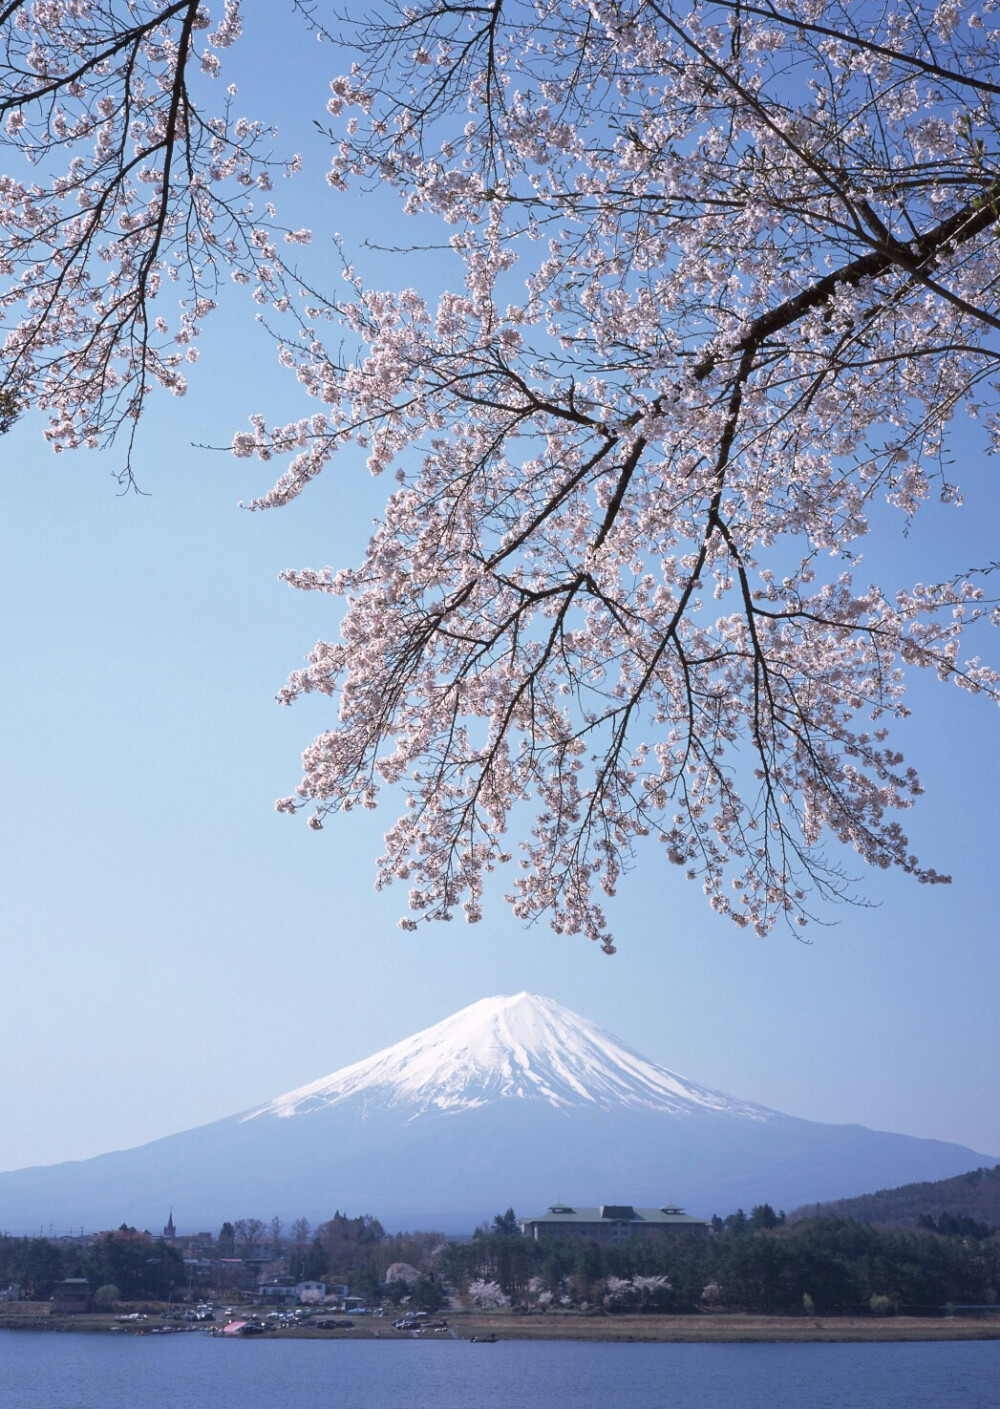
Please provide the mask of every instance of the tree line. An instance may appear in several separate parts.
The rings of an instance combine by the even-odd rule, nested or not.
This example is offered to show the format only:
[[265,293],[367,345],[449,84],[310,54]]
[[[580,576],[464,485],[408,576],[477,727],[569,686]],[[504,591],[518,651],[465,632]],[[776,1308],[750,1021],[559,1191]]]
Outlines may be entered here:
[[161,1239],[155,1241],[147,1234],[123,1224],[118,1230],[101,1233],[87,1245],[42,1237],[19,1237],[0,1236],[0,1287],[13,1285],[28,1300],[47,1300],[51,1295],[55,1284],[67,1278],[85,1277],[94,1289],[103,1288],[114,1289],[120,1299],[146,1298],[167,1300],[173,1291],[185,1288],[186,1276],[182,1253]]
[[[435,1252],[447,1242],[443,1234],[430,1232],[388,1234],[379,1220],[368,1214],[352,1217],[339,1211],[330,1219],[314,1227],[303,1217],[286,1226],[276,1217],[267,1222],[254,1217],[224,1221],[216,1236],[204,1235],[187,1255],[214,1263],[211,1283],[221,1289],[235,1286],[236,1267],[221,1264],[248,1262],[281,1265],[299,1279],[346,1283],[357,1293],[375,1302],[387,1288],[388,1299],[398,1301],[414,1292],[411,1286],[387,1283],[387,1274],[395,1262],[429,1270]],[[57,1282],[72,1277],[86,1277],[92,1288],[113,1287],[124,1301],[139,1298],[163,1299],[186,1292],[192,1279],[181,1249],[164,1239],[122,1224],[119,1230],[104,1232],[89,1240],[0,1235],[0,1289],[14,1285],[27,1300],[46,1300]],[[439,1288],[419,1288],[421,1304],[432,1310],[442,1301]]]
[[[924,1218],[916,1228],[881,1228],[833,1215],[790,1222],[766,1204],[713,1220],[708,1236],[686,1233],[656,1239],[634,1238],[612,1246],[571,1236],[534,1240],[522,1236],[512,1209],[477,1230],[470,1241],[454,1241],[432,1231],[390,1235],[376,1218],[338,1213],[313,1229],[302,1219],[269,1252],[284,1258],[290,1272],[303,1278],[346,1283],[367,1301],[403,1301],[433,1311],[451,1296],[482,1307],[505,1305],[535,1310],[584,1309],[616,1314],[631,1311],[686,1313],[724,1309],[764,1314],[936,1314],[949,1305],[982,1306],[1000,1304],[1000,1231],[963,1218]],[[66,1276],[86,1276],[93,1287],[114,1287],[122,1300],[183,1294],[188,1284],[183,1259],[176,1247],[125,1226],[100,1235],[88,1246],[42,1238],[0,1238],[0,1285],[14,1284],[26,1298],[41,1300]],[[220,1258],[241,1249],[237,1223],[224,1223],[215,1242]],[[387,1276],[401,1262],[418,1272],[417,1280]],[[258,1230],[257,1250],[263,1248],[263,1232],[281,1231],[276,1219]]]
[[478,1287],[495,1286],[510,1305],[586,1306],[614,1312],[642,1310],[682,1313],[719,1309],[765,1314],[935,1314],[948,1305],[991,1305],[1000,1300],[1000,1235],[980,1225],[970,1234],[962,1220],[940,1221],[937,1228],[886,1229],[836,1217],[805,1219],[792,1224],[766,1204],[713,1221],[709,1236],[682,1234],[657,1239],[633,1238],[615,1246],[567,1236],[533,1241],[499,1229],[499,1221],[466,1244],[448,1244],[441,1267],[449,1282]]

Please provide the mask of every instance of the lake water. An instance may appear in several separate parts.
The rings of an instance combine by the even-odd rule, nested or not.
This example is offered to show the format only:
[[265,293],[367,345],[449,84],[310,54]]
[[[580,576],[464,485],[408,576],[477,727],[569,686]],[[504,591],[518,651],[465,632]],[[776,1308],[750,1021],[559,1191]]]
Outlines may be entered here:
[[226,1341],[199,1335],[141,1338],[63,1333],[0,1332],[0,1409],[1000,1409],[1000,1342],[857,1345],[677,1345],[502,1342],[482,1345],[452,1340],[438,1342]]

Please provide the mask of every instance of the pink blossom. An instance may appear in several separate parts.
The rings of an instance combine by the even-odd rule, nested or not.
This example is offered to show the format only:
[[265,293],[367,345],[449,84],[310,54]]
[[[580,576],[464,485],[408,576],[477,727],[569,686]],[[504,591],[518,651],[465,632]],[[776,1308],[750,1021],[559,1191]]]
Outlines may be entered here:
[[340,597],[336,641],[318,643],[278,697],[330,696],[330,726],[305,750],[302,783],[278,810],[306,810],[314,830],[335,812],[394,806],[375,883],[405,882],[413,919],[481,919],[493,873],[504,869],[513,913],[615,948],[603,906],[658,842],[667,873],[699,884],[711,911],[759,935],[781,920],[798,930],[827,899],[851,893],[850,858],[934,884],[948,879],[914,856],[899,820],[923,789],[893,742],[914,668],[995,702],[1000,681],[980,638],[1000,617],[987,574],[942,568],[936,584],[903,585],[859,563],[892,508],[904,524],[935,500],[958,509],[961,495],[945,469],[951,422],[968,411],[1000,443],[997,387],[998,25],[962,0],[928,6],[893,0],[874,12],[807,0],[793,14],[682,1],[631,9],[571,1],[466,13],[419,5],[357,27],[358,63],[330,83],[330,187],[383,182],[398,189],[402,214],[438,222],[454,276],[444,292],[371,289],[344,251],[328,289],[306,290],[280,254],[310,239],[257,197],[302,164],[271,160],[269,127],[235,112],[233,84],[204,113],[194,107],[195,69],[216,77],[237,57],[241,10],[235,0],[165,7],[38,0],[11,24],[0,114],[11,163],[0,178],[0,266],[6,396],[44,410],[55,450],[131,434],[153,387],[181,394],[223,275],[281,328],[277,357],[314,409],[280,425],[256,415],[230,442],[235,457],[280,462],[273,486],[249,507],[276,508],[300,496],[333,461],[389,478],[385,507],[356,566],[287,571],[290,586]]

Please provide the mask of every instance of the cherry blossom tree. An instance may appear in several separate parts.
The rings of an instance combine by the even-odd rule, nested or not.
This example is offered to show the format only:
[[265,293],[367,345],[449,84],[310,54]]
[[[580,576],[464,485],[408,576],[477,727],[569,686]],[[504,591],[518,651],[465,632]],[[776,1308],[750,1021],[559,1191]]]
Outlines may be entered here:
[[470,1282],[468,1288],[468,1296],[474,1306],[479,1309],[486,1310],[501,1308],[510,1305],[510,1299],[503,1291],[497,1282],[477,1279]]
[[[395,483],[360,566],[288,571],[291,585],[340,597],[339,639],[318,644],[281,699],[316,690],[338,699],[338,720],[307,749],[298,792],[277,804],[320,828],[329,814],[376,806],[384,788],[405,800],[378,864],[378,882],[408,881],[411,918],[480,918],[488,874],[512,862],[514,913],[614,946],[601,904],[652,837],[720,912],[765,934],[779,918],[805,925],[817,901],[848,892],[844,854],[933,883],[948,879],[914,857],[898,818],[921,791],[892,738],[913,667],[996,700],[999,676],[962,639],[998,619],[985,574],[944,564],[935,583],[873,582],[859,552],[935,500],[958,505],[945,447],[957,420],[972,417],[997,438],[1000,188],[996,3],[748,4],[738,0],[505,0],[463,5],[424,0],[348,29],[355,63],[331,82],[329,182],[336,188],[390,182],[421,231],[439,221],[455,268],[449,293],[370,289],[344,249],[340,286],[306,290],[281,258],[280,243],[306,240],[249,199],[271,180],[260,127],[232,115],[205,116],[192,97],[191,66],[213,73],[239,32],[238,6],[25,0],[0,9],[8,40],[7,138],[46,173],[68,155],[69,167],[34,186],[7,177],[1,219],[8,395],[47,408],[56,446],[94,441],[135,420],[153,383],[175,389],[222,274],[247,281],[278,324],[279,357],[316,407],[282,426],[255,415],[231,442],[235,456],[286,461],[258,510],[287,504],[332,463],[362,456]],[[150,302],[171,279],[183,285],[179,319],[151,318]],[[325,8],[302,0],[292,7],[316,25]]]
[[48,412],[48,437],[56,449],[106,443],[124,428],[128,445],[121,478],[131,483],[131,445],[144,399],[154,385],[184,395],[186,367],[197,359],[196,337],[224,279],[254,284],[258,303],[279,298],[284,270],[277,241],[302,242],[307,235],[277,226],[271,205],[256,206],[251,196],[271,190],[274,172],[293,173],[299,159],[276,162],[268,153],[269,128],[235,115],[231,85],[211,115],[200,108],[191,84],[220,75],[220,55],[240,36],[240,0],[227,0],[217,17],[192,0],[8,0],[0,6],[0,126],[8,159],[0,190],[0,300],[5,336],[0,376],[0,430],[6,429],[20,408],[32,404]]

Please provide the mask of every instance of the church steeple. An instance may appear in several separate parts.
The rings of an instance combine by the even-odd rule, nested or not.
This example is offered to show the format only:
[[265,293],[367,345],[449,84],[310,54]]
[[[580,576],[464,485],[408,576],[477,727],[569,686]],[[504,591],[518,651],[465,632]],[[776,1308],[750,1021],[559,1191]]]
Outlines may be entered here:
[[164,1239],[170,1241],[176,1238],[176,1231],[172,1215],[172,1209],[171,1207],[167,1225],[164,1226],[163,1233]]

